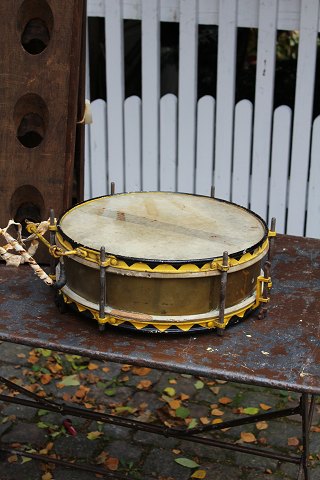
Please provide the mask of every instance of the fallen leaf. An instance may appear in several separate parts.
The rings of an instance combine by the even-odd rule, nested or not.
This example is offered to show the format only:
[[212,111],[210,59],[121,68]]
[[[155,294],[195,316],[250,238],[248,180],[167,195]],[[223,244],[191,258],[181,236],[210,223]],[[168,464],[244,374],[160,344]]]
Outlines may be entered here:
[[18,358],[24,358],[27,356],[23,353],[20,353],[16,355]]
[[16,454],[12,455],[10,455],[7,459],[9,463],[13,463],[17,462],[18,458]]
[[243,409],[243,413],[250,415],[255,415],[259,413],[259,408],[253,407],[248,407]]
[[224,412],[221,410],[217,408],[216,408],[212,410],[211,409],[211,414],[215,416],[220,416],[224,415]]
[[90,388],[88,387],[83,386],[85,385],[80,385],[79,389],[76,391],[75,396],[80,399],[84,398],[86,395],[90,390]]
[[259,405],[262,410],[266,411],[271,409],[272,407],[263,403],[260,403]]
[[102,435],[103,435],[103,432],[97,431],[92,431],[87,434],[87,438],[90,440],[94,440],[98,438]]
[[200,422],[205,425],[210,423],[210,419],[209,421],[208,417],[200,417]]
[[183,419],[187,418],[190,414],[190,410],[188,408],[181,406],[183,407],[179,407],[175,412],[176,416]]
[[130,413],[128,414],[135,413],[137,410],[137,408],[129,406],[120,406],[115,408],[115,413],[119,414],[124,413]]
[[106,468],[112,471],[116,471],[118,469],[119,463],[119,459],[115,457],[109,457],[105,462],[104,464]]
[[216,418],[214,419],[213,419],[211,423],[214,424],[222,423],[224,421],[220,418]]
[[210,387],[210,389],[213,393],[217,395],[219,393],[220,389],[220,387],[216,386],[212,386],[214,387]]
[[242,414],[244,409],[242,408],[244,407],[240,407],[232,409],[232,412],[235,414]]
[[164,391],[168,396],[173,397],[175,396],[176,392],[174,388],[172,387],[166,387],[164,390]]
[[194,387],[198,390],[203,389],[204,385],[204,384],[205,383],[200,380],[199,380],[194,383]]
[[34,355],[30,355],[28,359],[28,362],[32,364],[35,364],[39,362],[39,358],[38,357]]
[[127,372],[131,370],[132,366],[127,364],[124,364],[121,369],[122,371]]
[[180,454],[181,452],[182,451],[178,449],[174,449],[171,451],[175,454]]
[[116,388],[109,388],[111,389],[107,389],[103,392],[108,396],[110,396],[110,397],[115,395],[117,392]]
[[195,428],[198,424],[197,419],[194,418],[190,419],[186,418],[185,421],[185,422],[188,426],[188,430],[189,429]]
[[195,468],[199,467],[199,464],[198,464],[194,461],[187,458],[181,457],[176,459],[175,458],[175,462],[185,467],[190,468]]
[[288,446],[298,446],[300,442],[298,438],[296,437],[291,437],[289,438],[288,439],[288,443],[287,441]]
[[180,395],[180,399],[183,401],[187,400],[191,397],[189,395],[182,393]]
[[97,464],[99,465],[105,463],[107,459],[109,456],[109,454],[107,452],[103,451],[96,457],[96,460],[95,458]]
[[224,404],[224,405],[228,404],[232,402],[232,401],[233,400],[228,397],[223,397],[219,398],[219,403]]
[[87,367],[90,371],[98,369],[99,367],[98,365],[92,362],[90,362]]
[[215,379],[216,383],[221,384],[226,384],[227,382],[228,381],[216,379],[216,381]]
[[266,351],[262,351],[260,352],[264,355],[270,355],[270,353]]
[[32,458],[23,456],[21,458],[21,464],[22,464],[32,461]]
[[61,382],[57,383],[57,387],[59,388],[63,388],[69,386],[76,386],[80,385],[80,383],[79,378],[77,374],[73,374],[73,375],[66,376],[62,377],[62,378]]
[[170,408],[171,408],[175,410],[179,408],[180,406],[181,408],[181,400],[174,399],[169,402],[168,401]]
[[103,367],[102,370],[103,372],[108,373],[110,370],[110,368],[108,367]]
[[48,364],[48,369],[53,373],[57,373],[63,369],[63,367],[58,363]]
[[137,388],[140,389],[147,389],[151,387],[152,386],[152,382],[149,380],[142,380],[137,384]]
[[191,476],[191,478],[200,479],[204,479],[206,476],[206,471],[204,470],[198,470],[194,472]]
[[312,426],[310,430],[313,432],[315,432],[319,433],[320,431],[320,426]]
[[254,434],[249,432],[241,432],[241,439],[246,443],[252,443],[256,441],[256,438]]
[[49,384],[52,379],[52,376],[49,374],[43,374],[42,376],[41,374],[40,380],[43,385]]
[[264,430],[268,428],[268,423],[265,421],[261,421],[256,423],[256,428],[259,430]]
[[149,374],[151,370],[151,368],[147,367],[133,367],[132,369],[132,373],[135,375],[141,376],[145,376]]
[[46,473],[42,475],[41,479],[44,480],[52,480],[53,478],[51,473],[50,472],[46,472]]
[[170,379],[168,383],[171,384],[177,384],[177,381],[174,379]]

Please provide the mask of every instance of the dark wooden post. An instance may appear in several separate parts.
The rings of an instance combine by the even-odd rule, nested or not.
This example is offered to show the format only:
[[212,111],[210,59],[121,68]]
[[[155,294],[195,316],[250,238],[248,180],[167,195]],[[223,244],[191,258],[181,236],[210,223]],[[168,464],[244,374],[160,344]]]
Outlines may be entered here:
[[82,118],[84,109],[84,54],[83,29],[85,14],[85,0],[14,0],[9,2],[0,2],[0,31],[1,45],[0,68],[1,79],[0,100],[0,190],[1,194],[0,213],[0,227],[4,226],[11,217],[21,222],[26,218],[36,221],[48,218],[51,207],[58,216],[74,202],[81,200],[83,177],[83,124],[76,124]]

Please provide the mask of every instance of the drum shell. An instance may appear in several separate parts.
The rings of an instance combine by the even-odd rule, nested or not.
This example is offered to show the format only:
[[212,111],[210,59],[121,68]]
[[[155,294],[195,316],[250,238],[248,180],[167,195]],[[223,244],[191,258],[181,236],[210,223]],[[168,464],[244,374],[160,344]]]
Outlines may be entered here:
[[[166,316],[196,315],[209,312],[219,308],[220,298],[220,275],[200,275],[196,273],[188,275],[174,275],[166,274],[162,275],[150,273],[142,275],[133,272],[129,275],[120,270],[112,269],[112,274],[107,269],[106,278],[106,305],[115,310],[139,313],[143,315]],[[98,309],[100,294],[99,270],[82,263],[71,258],[64,258],[68,288],[86,301],[97,305]],[[249,266],[244,263],[242,268],[235,271],[229,271],[228,275],[226,299],[226,308],[236,305],[254,293],[257,279],[260,274],[262,258]]]

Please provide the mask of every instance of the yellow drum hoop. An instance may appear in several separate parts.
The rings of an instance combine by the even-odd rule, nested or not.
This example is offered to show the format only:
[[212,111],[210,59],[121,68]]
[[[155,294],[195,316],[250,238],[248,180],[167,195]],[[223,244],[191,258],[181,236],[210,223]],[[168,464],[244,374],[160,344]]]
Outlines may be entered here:
[[[222,257],[214,259],[212,262],[208,262],[200,267],[193,263],[186,263],[181,265],[177,268],[174,264],[166,263],[159,263],[153,268],[145,262],[136,262],[131,265],[113,255],[108,255],[105,266],[114,270],[124,270],[130,272],[149,272],[167,274],[179,274],[217,272],[221,271]],[[257,261],[267,253],[269,248],[269,241],[267,237],[262,245],[258,246],[252,253],[248,252],[244,253],[239,259],[229,257],[229,268],[241,266],[255,260]],[[84,247],[77,248],[78,253],[69,257],[79,262],[98,269],[100,265],[100,254],[98,251]],[[73,246],[56,231],[56,239],[58,246],[67,252],[73,250]]]
[[99,314],[98,310],[89,307],[79,302],[72,298],[62,290],[63,299],[65,303],[74,305],[80,313],[89,312],[92,316],[100,325],[104,325],[108,324],[112,326],[120,326],[126,323],[128,323],[138,330],[151,326],[160,332],[165,332],[174,326],[183,332],[187,332],[197,325],[206,329],[225,328],[233,317],[243,318],[246,314],[255,309],[258,308],[261,302],[257,299],[254,299],[241,308],[233,308],[231,313],[224,316],[224,323],[219,323],[219,315],[211,317],[209,315],[204,318],[199,318],[202,316],[194,315],[195,319],[177,322],[161,321],[155,321],[151,319],[144,321],[133,318],[128,313],[128,316],[118,317],[113,315],[107,314],[103,319],[99,318]]

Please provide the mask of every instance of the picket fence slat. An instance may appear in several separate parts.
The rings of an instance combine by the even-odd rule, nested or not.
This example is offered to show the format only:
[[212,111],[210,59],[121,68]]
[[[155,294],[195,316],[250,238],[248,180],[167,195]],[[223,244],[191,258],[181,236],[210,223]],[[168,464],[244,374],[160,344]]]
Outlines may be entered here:
[[277,0],[260,0],[258,45],[255,99],[253,141],[252,170],[251,197],[251,208],[263,218],[266,218],[267,213],[268,195],[268,182],[270,159],[270,151],[271,129],[273,110],[273,95],[275,64],[276,42],[277,16]]
[[319,159],[320,145],[320,115],[315,120],[313,124],[311,156],[311,162],[309,179],[308,202],[307,214],[306,235],[311,237],[320,238],[320,191],[319,187],[320,171],[320,163]]
[[234,108],[235,88],[236,62],[237,8],[237,0],[220,0],[219,9],[219,27],[218,50],[217,92],[216,117],[215,165],[214,180],[215,194],[217,197],[229,200],[231,196],[231,173],[232,163],[233,141]]
[[249,206],[250,170],[251,151],[252,143],[252,126],[253,104],[248,100],[242,100],[236,105],[235,112],[234,139],[234,153],[233,164],[232,187],[232,201],[247,208]]
[[124,68],[123,45],[123,28],[122,3],[118,0],[105,0],[105,14],[106,62],[107,97],[108,103],[108,154],[109,162],[108,169],[110,182],[115,182],[116,186],[117,192],[123,192],[124,188],[124,128],[123,113],[124,91]]
[[269,204],[269,218],[276,217],[276,229],[280,234],[285,232],[287,197],[287,192],[288,174],[290,153],[291,127],[292,112],[290,108],[286,106],[281,106],[276,109],[274,113],[273,133],[272,144],[272,157],[271,166]]
[[204,96],[198,101],[197,110],[197,136],[196,143],[197,147],[196,154],[196,169],[195,173],[196,177],[195,192],[197,194],[210,196],[213,183],[213,168],[214,146],[214,138],[215,124],[214,120],[215,112],[215,100],[210,96]]
[[289,195],[287,231],[289,234],[304,235],[304,221],[306,205],[306,196],[309,159],[313,104],[316,60],[317,50],[317,38],[319,7],[319,0],[302,0],[301,11],[301,22],[296,84],[295,105],[293,128],[292,153],[290,177],[290,186]]
[[176,173],[177,171],[177,97],[172,94],[167,94],[161,98],[160,105],[160,191],[176,191],[177,187]]
[[[279,0],[277,29],[290,31],[299,29],[300,23],[300,0]],[[248,28],[258,28],[259,1],[255,0],[239,0],[238,13],[238,26]],[[219,21],[219,0],[199,0],[199,24],[208,25],[218,25]],[[160,21],[169,22],[175,22],[179,21],[180,8],[179,7],[179,0],[160,0]],[[135,20],[140,20],[142,17],[140,0],[124,0],[123,18]],[[105,17],[105,7],[104,0],[88,0],[88,15],[92,17]]]
[[198,0],[181,0],[180,5],[180,26],[179,49],[179,84],[178,115],[179,119],[178,124],[178,192],[194,193],[195,144],[196,132],[197,75],[198,25]]
[[159,161],[159,109],[160,87],[160,33],[159,10],[158,0],[142,0],[142,123],[142,151],[143,171],[142,186],[143,190],[151,191],[159,189],[158,167]]
[[[92,191],[91,187],[92,183],[91,174],[91,165],[90,144],[91,146],[90,129],[91,125],[85,128],[85,141],[84,164],[84,201],[92,197]],[[85,93],[86,99],[90,99],[90,87],[89,64],[89,48],[88,25],[88,17],[86,20],[86,53],[87,51],[86,60],[86,70],[85,89]]]
[[141,99],[136,96],[131,96],[124,101],[124,121],[125,143],[125,191],[129,192],[136,191],[141,191]]
[[89,126],[85,128],[85,142],[84,165],[84,200],[86,200],[92,198],[92,191],[91,187],[92,183],[91,176],[91,159],[92,157],[90,153],[91,138],[90,137],[90,128]]
[[[95,122],[90,126],[91,154],[91,193],[93,197],[104,195],[107,193],[108,178],[107,177],[107,127],[106,102],[100,99],[99,99],[92,103],[92,115]],[[101,141],[101,137],[106,140]]]

